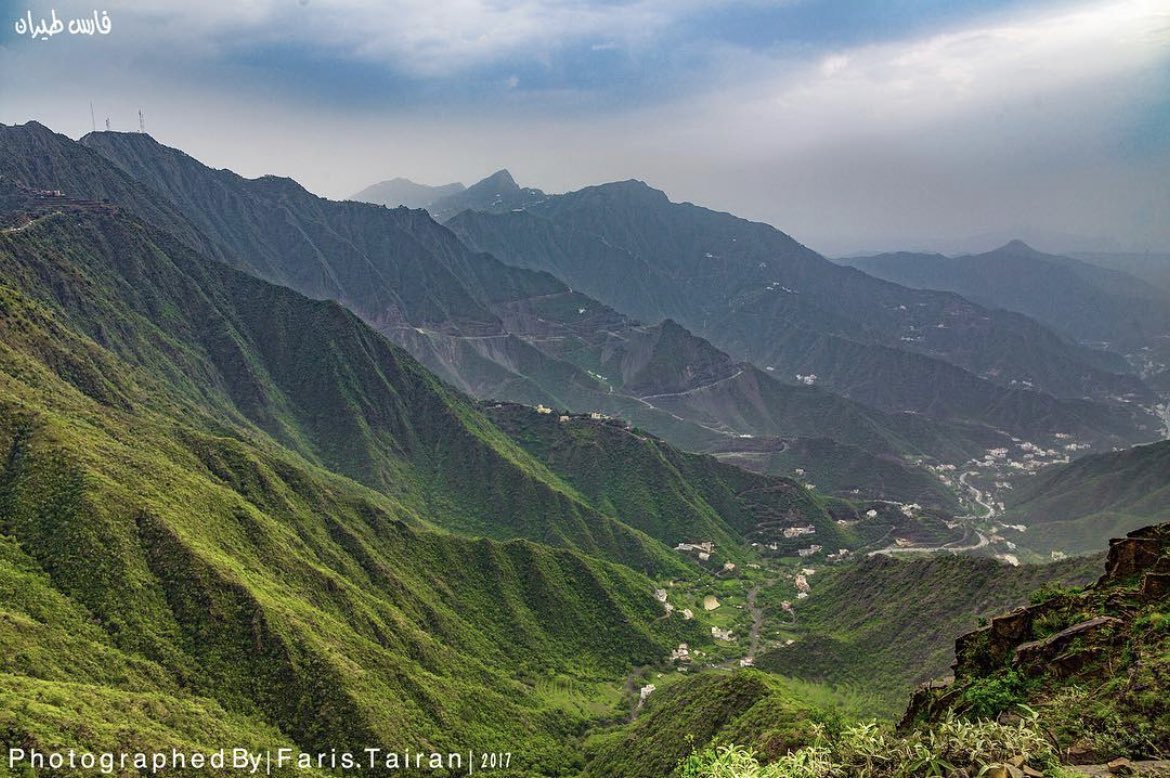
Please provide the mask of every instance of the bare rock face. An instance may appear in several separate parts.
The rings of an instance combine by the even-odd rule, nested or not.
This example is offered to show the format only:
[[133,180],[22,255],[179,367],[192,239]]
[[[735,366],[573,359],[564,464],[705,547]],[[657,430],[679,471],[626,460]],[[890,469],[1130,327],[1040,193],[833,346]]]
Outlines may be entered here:
[[1156,566],[1170,545],[1170,530],[1164,525],[1148,527],[1133,531],[1122,539],[1113,539],[1110,544],[1105,573],[1099,581],[1098,585],[1103,585],[1121,582]]
[[1102,616],[1072,626],[1042,640],[1027,642],[1016,647],[1013,658],[1013,665],[1027,667],[1043,667],[1049,672],[1059,676],[1066,676],[1079,670],[1092,652],[1092,649],[1077,650],[1072,646],[1080,640],[1091,640],[1096,643],[1103,638],[1109,638],[1114,629],[1123,625],[1122,621],[1114,617]]
[[1170,595],[1170,572],[1160,572],[1152,571],[1146,573],[1142,579],[1140,592],[1143,598],[1149,600],[1164,598]]

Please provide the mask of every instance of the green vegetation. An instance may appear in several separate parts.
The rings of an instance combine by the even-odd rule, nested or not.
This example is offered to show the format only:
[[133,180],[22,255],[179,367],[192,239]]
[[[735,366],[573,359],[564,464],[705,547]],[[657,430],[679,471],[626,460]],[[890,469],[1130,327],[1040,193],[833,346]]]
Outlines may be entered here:
[[591,736],[586,743],[587,769],[594,776],[666,776],[693,750],[713,742],[745,743],[773,759],[813,741],[816,723],[840,723],[843,714],[857,711],[856,702],[822,687],[797,683],[752,669],[732,671],[708,671],[678,680],[653,693],[634,722]]
[[1074,554],[1103,549],[1110,539],[1165,518],[1170,512],[1170,487],[1165,476],[1170,470],[1170,442],[1161,442],[1114,452],[1087,456],[1068,464],[1049,469],[1019,484],[1009,497],[1005,522],[1022,521],[1028,525],[1027,533],[1010,536],[1021,545],[1045,554],[1054,549]]
[[1055,593],[958,640],[955,679],[950,685],[917,692],[904,722],[929,723],[952,714],[1009,719],[1021,711],[1033,712],[1038,726],[1051,735],[1064,760],[1071,763],[1099,763],[1117,758],[1160,759],[1170,755],[1170,709],[1165,692],[1170,672],[1170,620],[1166,619],[1170,572],[1170,526],[1163,525],[1135,531],[1129,538],[1113,542],[1104,578],[1083,590]]
[[684,453],[645,433],[627,428],[620,422],[573,417],[562,422],[557,414],[538,414],[531,409],[514,405],[484,404],[485,413],[517,443],[606,513],[667,543],[715,541],[717,553],[741,560],[745,541],[784,542],[780,531],[786,527],[811,524],[817,528],[817,541],[833,549],[851,543],[813,493],[789,479],[757,475],[704,456]]
[[952,660],[954,637],[977,626],[978,620],[1027,603],[1029,594],[1046,583],[1078,584],[1090,581],[1100,569],[1100,558],[1075,559],[1056,564],[1014,567],[989,559],[941,555],[925,559],[901,560],[878,555],[841,568],[824,568],[810,578],[812,596],[796,604],[796,624],[778,608],[781,600],[793,601],[795,592],[787,582],[761,592],[760,601],[769,617],[764,634],[773,636],[777,629],[796,643],[769,651],[757,658],[757,665],[765,670],[840,687],[864,689],[873,695],[877,704],[871,715],[897,716],[917,684],[946,675]]
[[822,726],[816,727],[813,743],[770,762],[760,759],[752,750],[733,745],[714,746],[691,755],[680,767],[679,775],[691,777],[782,777],[985,776],[998,769],[1001,775],[1015,775],[1003,771],[1009,766],[1019,772],[1023,767],[1039,772],[1056,768],[1059,761],[1051,743],[1032,719],[1007,725],[985,720],[970,721],[948,716],[935,725],[918,729],[906,734],[896,734],[888,727],[871,722],[848,726],[833,734]]
[[[589,723],[613,715],[614,689],[632,666],[658,662],[681,641],[704,642],[702,623],[665,617],[641,571],[670,576],[692,570],[661,543],[602,512],[507,438],[469,404],[335,304],[313,302],[199,258],[166,237],[103,207],[71,206],[25,230],[0,237],[5,276],[0,295],[0,690],[5,702],[1,746],[33,744],[99,749],[116,744],[284,744],[308,749],[399,742],[446,750],[477,744],[506,746],[518,755],[522,772],[557,773],[581,770],[575,743]],[[552,696],[545,682],[557,678],[572,680]],[[452,529],[499,540],[450,535]]]

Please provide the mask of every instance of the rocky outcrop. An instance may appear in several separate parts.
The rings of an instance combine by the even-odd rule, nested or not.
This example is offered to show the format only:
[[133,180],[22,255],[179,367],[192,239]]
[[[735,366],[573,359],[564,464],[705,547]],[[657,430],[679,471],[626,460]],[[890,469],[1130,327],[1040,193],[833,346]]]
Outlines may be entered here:
[[1133,531],[1124,538],[1111,540],[1106,566],[1106,572],[1098,582],[1099,586],[1123,582],[1158,566],[1160,559],[1167,554],[1167,549],[1170,545],[1170,525],[1155,525]]
[[1075,645],[1080,641],[1097,642],[1103,637],[1107,639],[1117,634],[1115,629],[1123,624],[1121,620],[1112,617],[1104,616],[1082,622],[1065,629],[1045,639],[1027,642],[1016,647],[1012,661],[1012,666],[1032,668],[1044,668],[1048,672],[1063,676],[1075,672],[1082,667],[1089,649],[1078,650]]
[[935,718],[950,709],[960,710],[967,704],[963,694],[975,683],[1008,670],[1031,679],[1059,680],[1084,677],[1101,664],[1103,655],[1120,651],[1121,645],[1132,638],[1136,616],[1151,609],[1160,610],[1159,602],[1170,596],[1170,523],[1135,530],[1124,538],[1111,541],[1104,575],[1094,585],[1079,593],[1060,594],[992,619],[990,625],[957,638],[953,679],[922,685],[913,695],[900,727]]

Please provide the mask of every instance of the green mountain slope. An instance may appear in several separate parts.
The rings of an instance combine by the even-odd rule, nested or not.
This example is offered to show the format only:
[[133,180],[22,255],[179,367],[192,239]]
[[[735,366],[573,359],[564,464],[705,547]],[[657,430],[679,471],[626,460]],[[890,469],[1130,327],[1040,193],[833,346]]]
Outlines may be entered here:
[[409,358],[334,303],[308,303],[298,295],[197,257],[171,238],[117,214],[83,211],[77,215],[49,215],[32,228],[11,235],[8,260],[11,276],[29,294],[61,309],[77,329],[155,375],[166,375],[193,395],[217,403],[228,418],[238,415],[310,459],[366,485],[411,500],[420,512],[436,514],[448,528],[500,538],[525,537],[609,556],[640,568],[655,567],[655,544],[577,501],[539,465]]
[[[811,596],[797,602],[791,583],[783,583],[760,594],[773,630],[781,630],[796,642],[757,657],[759,668],[810,681],[862,690],[873,696],[878,707],[872,714],[892,715],[898,711],[918,683],[944,675],[952,660],[953,637],[976,626],[978,619],[1026,603],[1030,594],[1049,583],[1086,583],[1099,568],[1099,558],[1080,558],[1055,564],[1012,567],[994,560],[950,555],[906,561],[878,555],[847,566],[823,569],[810,578]],[[795,619],[780,608],[781,600],[794,602]]]
[[[651,695],[633,723],[593,736],[587,743],[587,769],[594,776],[673,776],[679,763],[695,750],[711,742],[746,744],[772,758],[807,744],[812,738],[812,723],[833,720],[839,700],[827,690],[813,690],[812,686],[795,684],[780,677],[750,669],[732,672],[708,671],[675,682]],[[810,702],[810,693],[815,693],[817,702]]]
[[1116,537],[1166,516],[1170,509],[1170,442],[1160,442],[1125,450],[1088,456],[1068,464],[1049,468],[1020,483],[1008,496],[1005,522],[1025,524],[1027,531],[1019,534],[1009,528],[1004,532],[1019,544],[1043,553],[1055,550],[1076,553],[1103,549],[1110,537]]
[[747,542],[784,543],[782,532],[787,527],[812,525],[817,528],[817,541],[834,549],[854,542],[847,539],[814,494],[790,480],[754,474],[705,456],[682,452],[653,437],[611,421],[541,414],[525,407],[498,405],[484,407],[488,417],[522,446],[597,506],[624,522],[670,544],[715,541],[717,548],[742,548]]
[[570,771],[574,752],[564,747],[584,726],[583,711],[546,699],[539,682],[560,673],[584,685],[616,682],[630,665],[656,661],[681,640],[702,641],[699,623],[663,618],[649,581],[627,567],[521,540],[506,543],[457,537],[432,528],[449,527],[501,538],[529,537],[622,560],[638,570],[682,572],[682,564],[659,543],[596,510],[410,359],[335,304],[314,302],[213,263],[112,208],[55,202],[41,213],[36,202],[0,238],[0,443],[6,458],[0,482],[1,580],[7,582],[0,642],[7,648],[0,671],[0,696],[41,702],[6,713],[5,745],[66,743],[95,749],[110,742],[109,729],[67,734],[62,728],[84,716],[129,729],[142,744],[211,744],[230,735],[246,743],[288,740],[305,749],[404,743],[446,750],[477,744],[509,744],[524,757],[523,771]]

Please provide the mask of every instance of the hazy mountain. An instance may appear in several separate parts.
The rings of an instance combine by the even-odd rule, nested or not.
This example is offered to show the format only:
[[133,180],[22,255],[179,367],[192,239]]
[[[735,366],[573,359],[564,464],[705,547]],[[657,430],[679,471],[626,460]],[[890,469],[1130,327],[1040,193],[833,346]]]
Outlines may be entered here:
[[[1017,431],[1037,415],[1001,411],[1039,402],[1031,397],[1040,394],[1066,399],[1126,397],[1149,404],[1155,399],[1136,377],[1119,373],[1129,369],[1122,358],[1070,344],[1034,321],[1017,314],[983,308],[952,294],[908,289],[829,262],[773,228],[684,203],[678,205],[641,182],[619,182],[543,199],[514,212],[488,213],[465,211],[447,224],[470,245],[516,265],[555,272],[575,288],[642,319],[671,317],[734,357],[750,361],[790,381],[799,374],[844,395],[887,409],[986,422]],[[1151,418],[1140,410],[1124,410],[1132,441],[1154,436]],[[1031,388],[1027,401],[1004,393]],[[1101,414],[1082,405],[1076,414]]]
[[425,208],[441,198],[464,191],[464,185],[459,182],[436,186],[420,184],[405,178],[398,177],[374,184],[353,195],[348,199],[386,206],[392,208],[403,206],[410,208]]
[[[714,450],[728,437],[753,433],[753,419],[768,422],[763,434],[830,435],[812,420],[829,420],[853,444],[869,441],[883,452],[914,451],[961,458],[986,445],[985,435],[955,437],[953,429],[931,430],[922,420],[883,414],[845,402],[818,388],[791,388],[760,376],[751,377],[752,388],[738,392],[735,381],[709,388],[708,378],[740,372],[728,357],[687,333],[687,358],[670,343],[660,344],[663,327],[674,339],[683,331],[675,326],[643,326],[566,286],[548,274],[507,266],[487,255],[467,250],[457,238],[422,212],[327,201],[310,194],[291,181],[270,177],[249,181],[227,171],[214,171],[142,134],[95,133],[83,142],[118,164],[117,176],[130,173],[153,192],[162,192],[238,267],[315,297],[339,300],[457,387],[477,396],[616,414],[686,447]],[[658,409],[657,389],[685,391],[706,386],[701,423],[687,417],[685,398],[666,398],[671,410]],[[504,171],[460,194],[521,191]],[[759,407],[746,414],[733,408],[744,397]],[[914,428],[911,434],[898,432],[904,424]]]
[[462,191],[449,194],[429,204],[427,208],[437,221],[441,222],[467,209],[494,212],[508,211],[515,208],[520,208],[544,198],[544,193],[537,189],[520,187],[506,169],[502,169]]
[[1076,252],[1069,255],[1073,257],[1107,269],[1118,270],[1141,279],[1160,288],[1163,292],[1170,291],[1170,253],[1162,252],[1121,253],[1095,252]]
[[1107,269],[1071,258],[1041,253],[1016,240],[992,252],[951,258],[938,255],[899,253],[849,259],[847,263],[875,276],[911,287],[953,291],[977,303],[1024,313],[1071,339],[1122,352],[1133,352],[1170,333],[1170,295],[1125,272]]
[[887,500],[915,504],[957,515],[964,513],[953,491],[940,482],[938,478],[922,469],[909,466],[905,459],[891,454],[877,455],[865,449],[828,438],[765,438],[739,439],[722,448],[716,455],[722,461],[759,472],[798,478],[803,482],[815,484],[818,492],[855,500]]
[[[831,437],[876,455],[912,453],[956,463],[1000,442],[1001,434],[971,422],[1032,434],[1071,432],[1105,446],[1144,437],[1124,415],[1086,403],[1059,402],[1042,394],[998,388],[944,362],[892,349],[893,364],[910,376],[902,362],[924,362],[934,371],[913,389],[933,417],[957,419],[959,424],[935,425],[921,415],[891,414],[844,401],[819,387],[782,385],[772,374],[740,364],[675,324],[644,326],[569,288],[548,274],[507,266],[487,255],[473,252],[422,212],[322,200],[286,179],[265,178],[249,181],[227,171],[215,171],[141,134],[96,133],[84,142],[116,162],[117,168],[45,129],[4,128],[5,142],[23,149],[34,142],[48,149],[41,157],[82,156],[91,173],[68,182],[81,196],[119,184],[120,202],[137,211],[139,203],[174,203],[159,219],[168,230],[177,219],[192,244],[250,272],[315,297],[339,300],[457,387],[478,396],[617,415],[687,448],[715,452],[730,450],[738,436]],[[901,392],[908,379],[883,380],[873,371],[874,348],[843,341],[856,351],[855,360],[844,360],[838,371],[884,408],[899,410],[888,395]],[[30,183],[43,186],[60,179],[47,165]],[[477,191],[491,191],[511,179],[499,174]],[[129,173],[140,182],[140,191],[127,191]],[[826,350],[825,357],[840,361],[844,352]],[[881,494],[880,484],[866,494]]]

